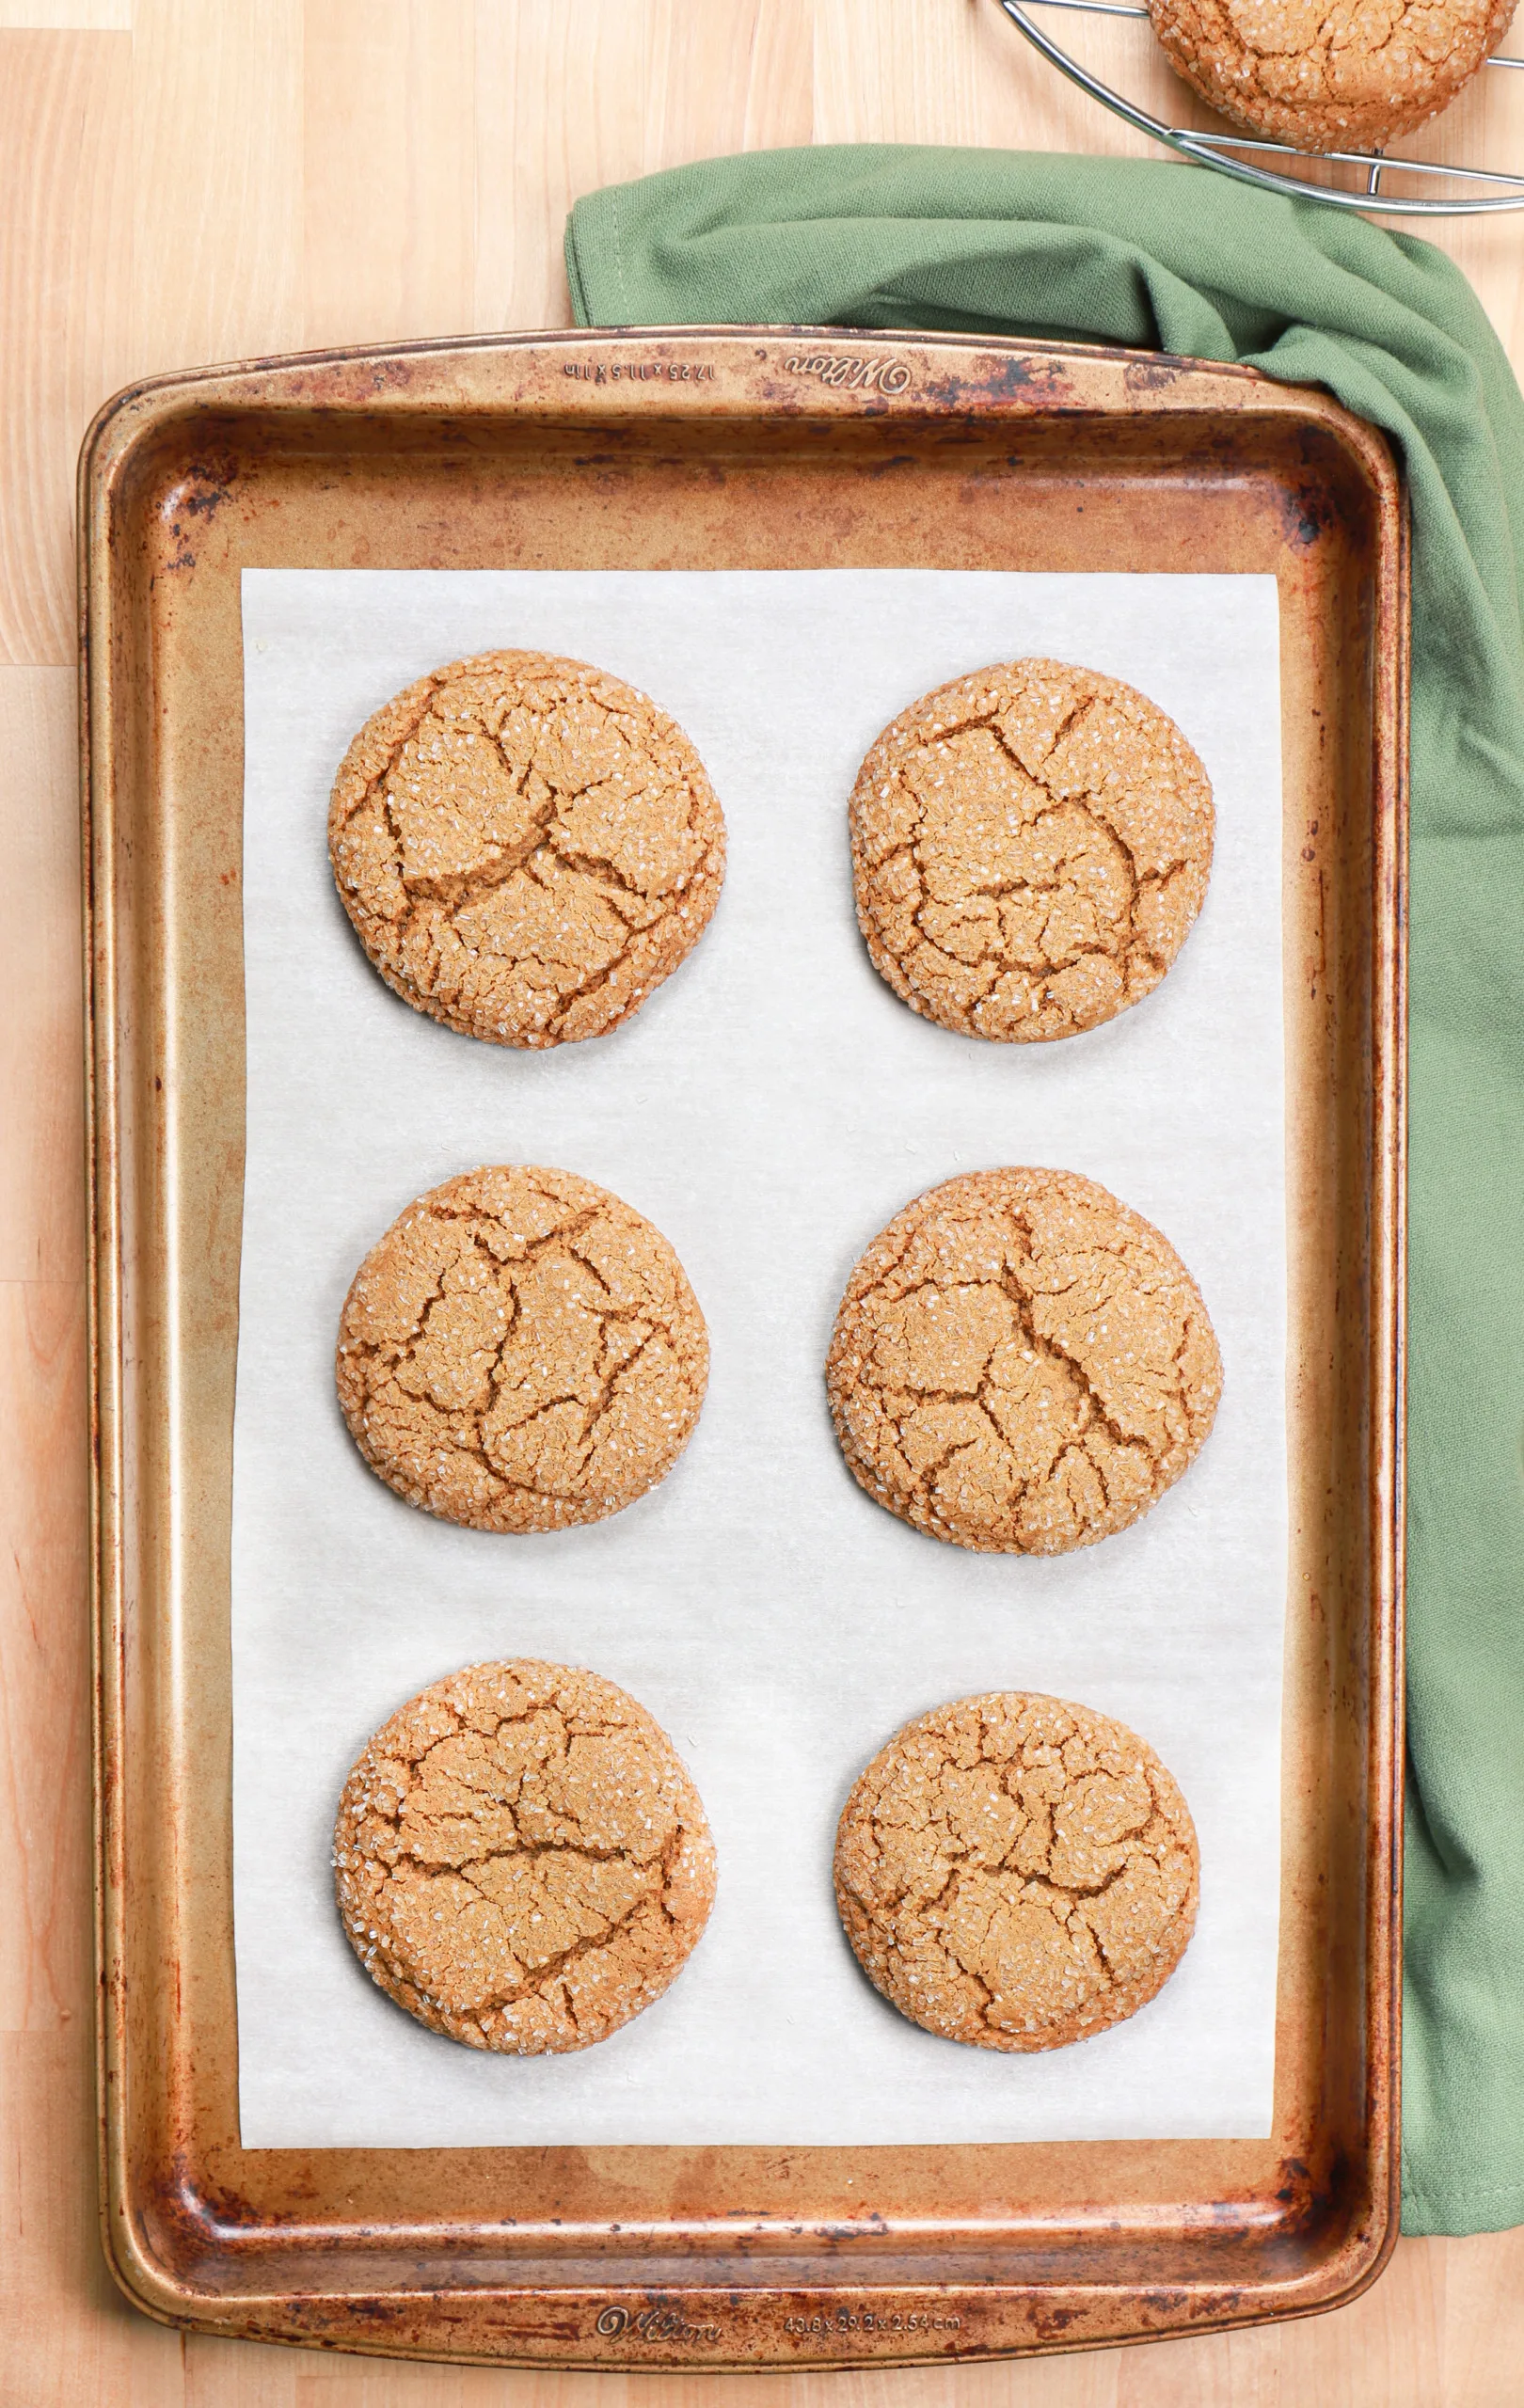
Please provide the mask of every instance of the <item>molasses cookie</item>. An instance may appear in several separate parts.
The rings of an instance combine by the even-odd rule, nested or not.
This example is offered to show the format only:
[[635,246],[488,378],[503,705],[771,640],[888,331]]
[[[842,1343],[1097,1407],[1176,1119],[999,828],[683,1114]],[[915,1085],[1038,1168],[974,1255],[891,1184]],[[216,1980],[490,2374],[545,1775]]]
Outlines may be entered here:
[[701,1937],[714,1899],[716,1860],[704,1810],[688,1772],[652,1715],[614,1685],[588,1671],[520,1659],[476,1665],[431,1686],[397,1712],[371,1740],[350,1773],[338,1806],[333,1854],[338,1907],[349,1941],[372,1979],[421,2023],[472,2047],[525,2055],[581,2050],[604,2038],[661,1996]]
[[1161,1232],[1098,1184],[1071,1171],[1008,1167],[954,1179],[912,1201],[870,1244],[851,1274],[837,1315],[825,1372],[832,1413],[848,1466],[869,1496],[923,1531],[971,1549],[1051,1555],[1089,1545],[1135,1522],[1187,1468],[1211,1430],[1223,1381],[1216,1340],[1199,1288]]
[[499,1166],[459,1175],[413,1202],[376,1243],[357,1273],[342,1309],[337,1357],[338,1396],[351,1433],[369,1464],[401,1497],[430,1513],[484,1530],[531,1533],[598,1520],[626,1507],[666,1475],[692,1434],[708,1378],[707,1335],[702,1313],[672,1245],[651,1224],[608,1191],[564,1170]]
[[1175,958],[1206,896],[1215,826],[1211,787],[1201,763],[1172,720],[1134,688],[1084,668],[1034,657],[993,666],[938,689],[902,713],[881,735],[864,761],[851,798],[849,817],[857,914],[875,968],[905,1003],[947,1029],[999,1041],[1049,1040],[1068,1036],[1111,1018],[1155,988]]
[[643,694],[587,663],[535,652],[501,650],[452,664],[417,681],[373,716],[351,742],[333,788],[328,848],[340,895],[372,961],[397,994],[435,1020],[488,1041],[536,1049],[607,1033],[627,1017],[681,963],[712,916],[723,875],[725,825],[701,760],[679,726]]
[[838,1909],[852,1949],[875,1988],[908,2018],[931,2033],[982,2048],[1027,2052],[1065,2046],[1132,2016],[1160,1990],[1183,1956],[1197,1919],[1199,1857],[1192,1819],[1179,1788],[1151,1748],[1123,1725],[1085,1707],[1040,1695],[995,1692],[944,1706],[908,1724],[868,1765],[849,1795],[838,1830],[834,1868]]
[[1361,0],[1361,5],[1327,6],[1327,0],[1148,0],[1154,30],[1174,69],[1210,104],[1245,128],[1313,152],[1383,146],[1438,114],[1481,68],[1513,19],[1515,0]]

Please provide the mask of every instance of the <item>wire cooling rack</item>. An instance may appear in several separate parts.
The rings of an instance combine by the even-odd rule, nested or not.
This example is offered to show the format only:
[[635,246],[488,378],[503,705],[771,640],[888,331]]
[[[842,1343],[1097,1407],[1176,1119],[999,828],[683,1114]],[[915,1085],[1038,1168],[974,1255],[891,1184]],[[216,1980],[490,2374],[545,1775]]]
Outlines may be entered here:
[[[1386,216],[1425,216],[1484,214],[1524,207],[1524,176],[1403,158],[1376,150],[1304,153],[1288,145],[1230,131],[1201,131],[1165,123],[1091,73],[1033,19],[1031,8],[1149,22],[1149,8],[1114,0],[997,0],[1002,11],[1043,57],[1083,91],[1141,133],[1191,160],[1243,182],[1315,199],[1335,207]],[[1319,183],[1268,161],[1308,162],[1310,155],[1354,174],[1351,184]],[[1389,178],[1426,179],[1432,188],[1415,195],[1389,189]],[[1487,71],[1524,71],[1524,56],[1495,55],[1485,61]]]

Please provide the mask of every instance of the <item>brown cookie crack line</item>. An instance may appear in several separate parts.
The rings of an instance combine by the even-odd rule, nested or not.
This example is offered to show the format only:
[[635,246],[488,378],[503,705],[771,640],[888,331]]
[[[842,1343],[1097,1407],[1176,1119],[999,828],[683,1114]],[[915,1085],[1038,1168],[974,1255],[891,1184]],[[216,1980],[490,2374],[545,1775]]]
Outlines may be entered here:
[[908,1724],[868,1766],[851,1791],[839,1826],[834,1868],[838,1909],[852,1949],[876,1988],[913,2021],[947,2038],[1001,2051],[1028,2052],[1064,2046],[1131,2016],[1158,1992],[1182,1957],[1194,1927],[1199,1893],[1194,1825],[1180,1789],[1151,1749],[1125,1726],[1078,1705],[1043,1696],[1002,1692],[951,1703]]
[[709,1352],[704,1318],[673,1247],[650,1223],[605,1189],[562,1170],[484,1167],[451,1180],[412,1203],[365,1258],[344,1300],[337,1356],[338,1394],[347,1425],[370,1465],[406,1501],[442,1517],[487,1530],[533,1533],[597,1520],[627,1506],[665,1476],[692,1434],[706,1389]]
[[868,1247],[852,1273],[838,1311],[826,1368],[829,1401],[843,1455],[861,1486],[881,1504],[931,1536],[980,1551],[1056,1554],[1099,1541],[1137,1520],[1187,1468],[1211,1430],[1222,1388],[1221,1358],[1204,1303],[1187,1270],[1159,1231],[1097,1183],[1072,1172],[1013,1167],[956,1178],[913,1201]]
[[332,791],[329,853],[340,895],[371,959],[395,992],[436,1020],[488,1041],[535,1049],[609,1032],[675,969],[708,924],[724,869],[724,821],[701,761],[679,726],[641,693],[586,663],[532,652],[502,651],[450,665],[420,680],[370,719],[350,745]]
[[338,1905],[351,1944],[373,1979],[422,2024],[473,2047],[526,2054],[584,2049],[617,2030],[666,1990],[702,1934],[714,1899],[715,1856],[703,1807],[688,1772],[654,1718],[614,1685],[589,1672],[521,1659],[473,1666],[422,1691],[375,1734],[348,1777],[337,1813],[333,1857]]
[[1239,124],[1312,152],[1388,141],[1426,122],[1444,108],[1484,64],[1513,19],[1515,0],[1149,0],[1154,30],[1173,67],[1199,94]]
[[998,1041],[1048,1041],[1088,1029],[1142,999],[1167,974],[1207,895],[1215,819],[1209,780],[1198,757],[1166,713],[1120,681],[1047,659],[1024,659],[976,673],[929,694],[887,727],[865,757],[851,798],[849,816],[858,920],[875,967],[904,1002],[943,1027]]

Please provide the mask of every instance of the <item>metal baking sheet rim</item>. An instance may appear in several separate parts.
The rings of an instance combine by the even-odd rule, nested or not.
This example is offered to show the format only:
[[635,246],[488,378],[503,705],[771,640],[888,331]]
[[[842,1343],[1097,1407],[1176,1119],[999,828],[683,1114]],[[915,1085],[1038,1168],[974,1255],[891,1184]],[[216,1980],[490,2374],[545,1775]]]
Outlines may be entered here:
[[[1097,2347],[1338,2306],[1375,2279],[1395,2241],[1400,2010],[1402,1462],[1408,568],[1405,504],[1383,438],[1318,392],[1276,386],[1249,371],[1090,346],[816,328],[700,328],[491,338],[313,355],[153,380],[128,389],[101,411],[82,452],[79,511],[92,1277],[90,1304],[101,2207],[107,2262],[134,2305],[178,2326],[319,2347],[471,2363],[688,2369],[926,2363]],[[174,1902],[139,1882],[130,1822],[148,1761],[181,1774],[165,1816],[186,1814],[183,1676],[196,1633],[153,1627],[151,1553],[183,1536],[184,1501],[128,1491],[146,1428],[122,1349],[157,1344],[132,1260],[176,1136],[174,1079],[148,1131],[122,1135],[130,1079],[143,1074],[140,1000],[147,921],[130,911],[121,809],[156,796],[162,732],[132,723],[159,673],[151,643],[136,681],[118,592],[129,517],[160,452],[191,426],[210,439],[159,512],[165,574],[197,568],[177,508],[196,530],[226,501],[239,431],[261,420],[336,430],[448,421],[457,445],[503,423],[649,439],[655,428],[805,427],[811,441],[873,426],[973,445],[1001,431],[1140,427],[1190,448],[1208,482],[1254,427],[1337,450],[1369,498],[1375,548],[1369,578],[1371,861],[1368,1060],[1368,1347],[1356,1365],[1364,1402],[1368,1611],[1355,1638],[1364,1671],[1365,1782],[1359,1840],[1365,2208],[1297,2273],[1296,2227],[1312,2237],[1320,2199],[1307,2165],[1281,2194],[1287,2260],[1280,2279],[1125,2278],[1092,2206],[1089,2279],[1000,2280],[998,2222],[984,2222],[978,2279],[874,2280],[873,2262],[892,2223],[770,2222],[840,2279],[756,2282],[769,2258],[738,2251],[734,2219],[691,2217],[661,2248],[688,2240],[693,2278],[610,2283],[608,2260],[579,2283],[425,2282],[419,2226],[394,2229],[392,2253],[415,2276],[373,2289],[337,2273],[343,2243],[310,2231],[303,2289],[291,2261],[301,2218],[254,2218],[200,2187],[193,2124],[174,2130],[168,2100],[199,2079],[172,2050],[161,2066],[167,2124],[147,2172],[133,2154],[148,2077],[140,2025],[171,1988],[182,2048],[182,1962],[172,1943],[157,1985],[129,1979],[142,1925],[175,1942]],[[1199,2234],[1236,2207],[1182,2200],[1177,2215],[1145,2208],[1135,2229]],[[259,2252],[290,2284],[239,2280],[239,2267]],[[699,2273],[718,2229],[733,2245],[707,2282]],[[1328,533],[1313,507],[1302,542]],[[385,2225],[363,2226],[369,2257]]]

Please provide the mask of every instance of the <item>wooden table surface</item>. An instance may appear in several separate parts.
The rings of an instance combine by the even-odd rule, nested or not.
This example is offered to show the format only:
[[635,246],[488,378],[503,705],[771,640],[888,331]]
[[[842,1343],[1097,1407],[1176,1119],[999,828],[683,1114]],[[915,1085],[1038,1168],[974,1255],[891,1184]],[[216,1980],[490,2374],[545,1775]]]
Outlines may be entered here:
[[[0,2408],[601,2408],[720,2392],[750,2408],[849,2400],[872,2408],[1248,2408],[1326,2400],[1371,2408],[1510,2408],[1524,2396],[1524,2235],[1402,2244],[1383,2279],[1351,2308],[1291,2326],[1074,2356],[930,2371],[684,2378],[461,2370],[182,2337],[135,2313],[115,2291],[97,2247],[92,2087],[85,1300],[72,472],[85,424],[113,389],[153,371],[325,344],[567,323],[560,233],[568,203],[584,189],[709,154],[813,141],[890,139],[1120,152],[1148,147],[1041,66],[987,0],[0,0]],[[1432,156],[1524,167],[1524,76],[1495,71],[1425,137]],[[1524,215],[1438,227],[1524,366]],[[1086,23],[1083,53],[1164,113],[1183,108],[1144,27]]]

